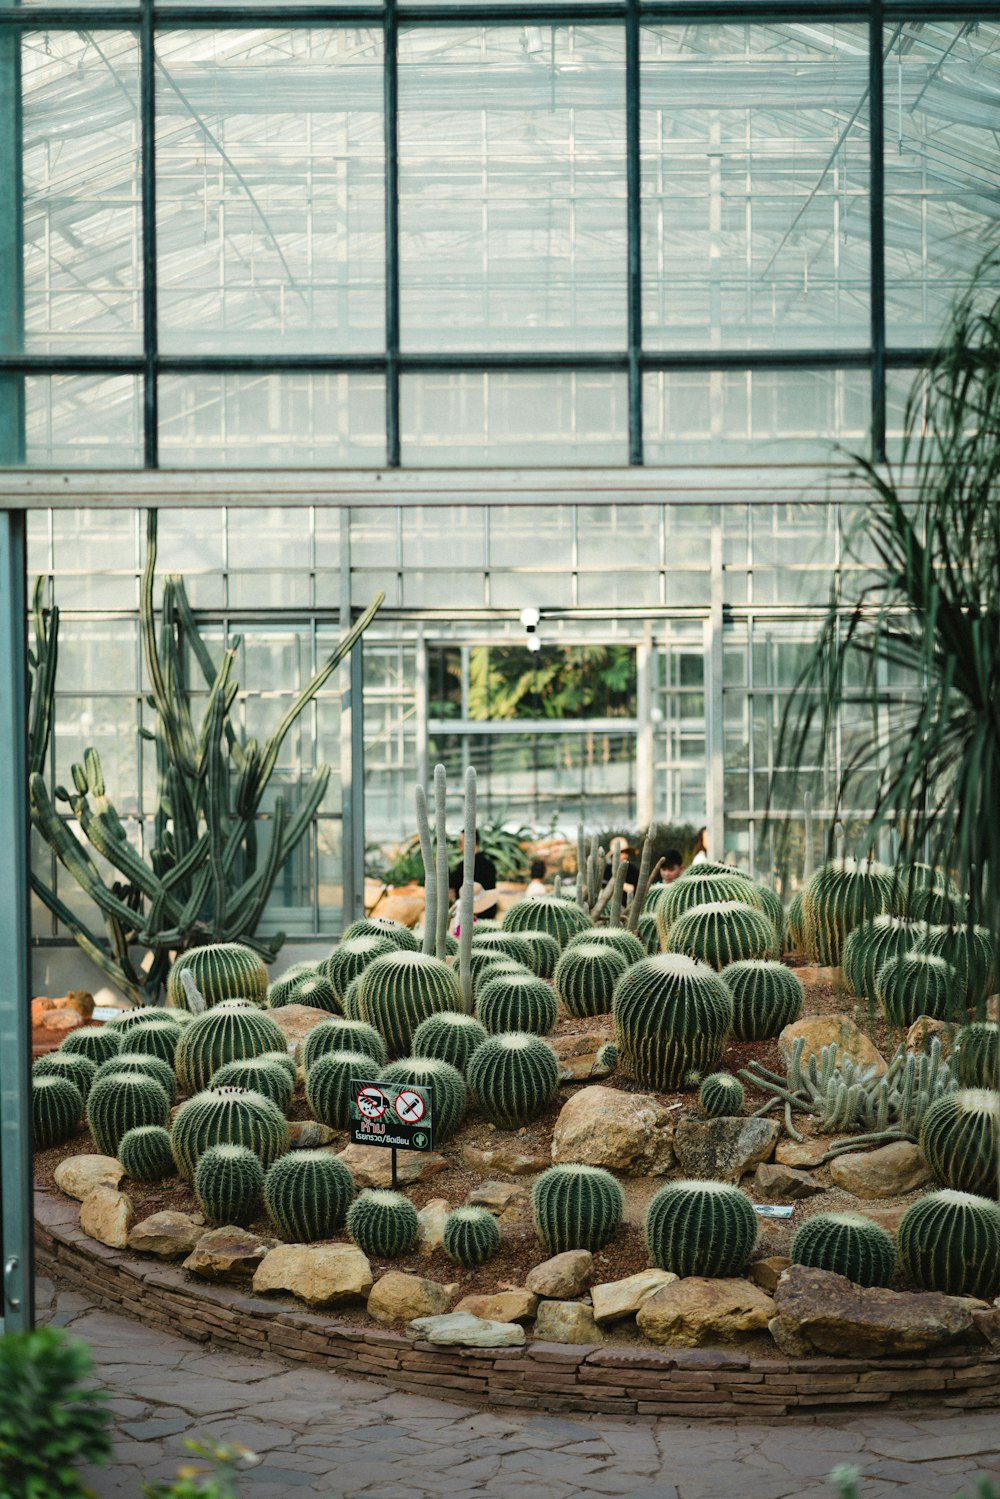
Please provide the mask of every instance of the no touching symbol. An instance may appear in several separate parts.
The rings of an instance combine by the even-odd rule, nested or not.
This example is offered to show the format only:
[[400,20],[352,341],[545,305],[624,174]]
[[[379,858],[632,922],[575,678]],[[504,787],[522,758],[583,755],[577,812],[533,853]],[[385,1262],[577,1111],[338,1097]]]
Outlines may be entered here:
[[357,1095],[356,1102],[357,1106],[362,1115],[371,1120],[375,1120],[381,1117],[386,1109],[386,1101],[380,1090],[374,1087],[366,1087]]
[[416,1123],[423,1117],[425,1110],[423,1099],[414,1091],[404,1091],[397,1096],[394,1103],[394,1108],[401,1121],[408,1124]]

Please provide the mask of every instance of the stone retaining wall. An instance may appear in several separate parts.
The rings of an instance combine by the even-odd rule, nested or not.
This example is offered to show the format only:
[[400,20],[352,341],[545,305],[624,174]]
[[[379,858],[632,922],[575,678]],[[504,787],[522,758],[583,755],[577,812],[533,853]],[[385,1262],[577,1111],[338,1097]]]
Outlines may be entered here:
[[635,1417],[677,1416],[734,1419],[804,1416],[833,1407],[897,1406],[916,1402],[956,1408],[1000,1407],[1000,1355],[985,1350],[919,1359],[762,1358],[727,1350],[610,1346],[591,1348],[533,1341],[520,1348],[441,1348],[392,1329],[367,1327],[339,1320],[336,1314],[291,1309],[285,1302],[258,1297],[238,1287],[197,1281],[179,1267],[106,1247],[83,1234],[78,1225],[78,1204],[62,1196],[36,1193],[36,1245],[40,1270],[78,1285],[102,1304],[121,1309],[146,1325],[203,1342],[229,1343],[367,1378],[416,1393],[448,1397],[465,1403]]

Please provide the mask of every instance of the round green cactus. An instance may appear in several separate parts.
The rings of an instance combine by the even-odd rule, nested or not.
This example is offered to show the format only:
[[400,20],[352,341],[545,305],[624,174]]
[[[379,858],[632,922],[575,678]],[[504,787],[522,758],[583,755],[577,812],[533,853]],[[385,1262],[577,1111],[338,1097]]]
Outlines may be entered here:
[[974,1022],[962,1028],[956,1036],[954,1048],[957,1059],[957,1076],[961,1087],[976,1089],[996,1087],[1000,1062],[1000,1027],[994,1022]]
[[495,976],[516,973],[531,973],[530,969],[524,964],[506,954],[489,949],[479,949],[473,948],[470,957],[470,968],[474,993]]
[[450,1064],[440,1060],[412,1056],[390,1063],[379,1075],[379,1082],[413,1085],[432,1088],[431,1112],[435,1145],[443,1143],[455,1133],[464,1118],[467,1105],[467,1090],[464,1075]]
[[511,1031],[520,1031],[540,1035],[548,1035],[555,1026],[558,1014],[556,997],[550,985],[527,971],[522,974],[492,975],[479,988],[476,998],[476,1017],[491,1035]]
[[804,888],[800,888],[793,897],[786,912],[785,934],[786,950],[794,952],[803,952],[805,947],[804,904]]
[[642,941],[632,932],[622,927],[610,927],[606,928],[591,928],[573,939],[567,946],[567,950],[576,948],[583,945],[596,945],[609,948],[621,954],[625,958],[627,967],[639,961],[646,955],[646,950]]
[[220,943],[189,949],[178,958],[170,969],[167,982],[167,1004],[178,1010],[190,1010],[186,991],[180,975],[188,971],[208,1010],[225,1000],[242,999],[263,1007],[267,999],[268,980],[267,969],[261,956],[250,948],[238,943]]
[[215,1007],[196,1017],[184,1030],[176,1052],[177,1075],[184,1090],[192,1094],[204,1090],[217,1070],[226,1063],[256,1056],[268,1051],[286,1049],[285,1036],[269,1014],[250,1003],[235,1001],[221,1001]]
[[57,1076],[66,1078],[78,1088],[85,1103],[98,1069],[94,1062],[82,1054],[73,1054],[57,1051],[39,1057],[32,1065],[32,1079],[47,1076]]
[[556,1054],[546,1042],[534,1034],[516,1032],[490,1037],[477,1048],[470,1059],[468,1070],[469,1087],[484,1117],[500,1128],[513,1130],[527,1124],[541,1113],[555,1095],[559,1081],[559,1063]]
[[228,1086],[201,1091],[181,1105],[175,1116],[171,1132],[172,1149],[178,1170],[188,1181],[192,1180],[198,1159],[212,1145],[228,1143],[245,1145],[259,1156],[265,1168],[289,1150],[289,1129],[287,1120],[276,1105],[262,1095],[248,1090]]
[[448,1010],[458,1011],[463,1008],[461,990],[457,973],[445,963],[427,955],[412,951],[399,951],[377,959],[366,968],[360,977],[357,998],[358,1018],[374,1027],[385,1039],[390,1056],[404,1056],[410,1053],[413,1034],[421,1022],[433,1014]]
[[737,1078],[727,1073],[716,1072],[711,1074],[702,1081],[699,1091],[699,1105],[704,1115],[709,1118],[736,1116],[741,1115],[745,1101],[745,1090]]
[[504,914],[502,921],[503,932],[514,933],[529,931],[544,932],[553,937],[562,949],[576,935],[592,926],[591,917],[573,901],[553,896],[523,898],[514,903]]
[[848,934],[843,943],[841,964],[844,976],[853,994],[873,1002],[877,1000],[877,976],[887,966],[901,959],[912,947],[921,930],[906,917],[879,916],[856,927]]
[[[527,965],[536,976],[543,979],[552,979],[560,954],[560,946],[554,937],[545,931],[524,930],[517,934],[518,941],[528,944],[529,954]],[[505,934],[509,937],[515,934]]]
[[742,960],[723,968],[721,975],[733,995],[734,1013],[732,1030],[735,1038],[741,1041],[761,1040],[777,1036],[800,1016],[804,997],[804,988],[798,976],[781,962]]
[[349,940],[342,940],[318,966],[318,971],[329,980],[342,1005],[347,990],[352,981],[361,975],[366,967],[376,959],[399,950],[399,944],[384,935],[362,935]]
[[844,942],[851,931],[883,914],[898,914],[898,893],[891,870],[880,864],[848,860],[835,860],[821,867],[805,885],[803,897],[803,929],[806,953],[812,961],[827,966],[840,966]]
[[529,936],[503,931],[480,933],[474,930],[471,951],[478,958],[473,972],[481,966],[483,960],[477,956],[484,953],[492,957],[504,957],[514,960],[530,972],[534,971],[532,965],[533,949]]
[[622,952],[607,944],[574,942],[565,949],[556,967],[554,980],[556,991],[566,1010],[575,1019],[610,1013],[615,984],[630,964]]
[[741,960],[773,960],[779,958],[780,946],[774,928],[763,912],[742,902],[733,901],[706,904],[692,908],[676,918],[664,936],[665,951],[679,953],[706,963],[719,971]]
[[744,897],[746,903],[759,906],[773,927],[778,941],[778,956],[784,951],[786,934],[786,919],[782,900],[768,885],[755,882],[749,882],[753,894],[752,898]]
[[84,1110],[84,1099],[78,1087],[66,1077],[51,1074],[34,1077],[32,1081],[32,1135],[35,1148],[42,1150],[65,1143],[79,1128]]
[[268,985],[267,994],[267,1007],[271,1009],[279,1008],[289,1003],[288,994],[300,977],[317,972],[319,967],[317,963],[303,961],[292,965]]
[[733,1022],[733,998],[726,983],[711,968],[684,955],[671,953],[645,959],[626,971],[616,987],[612,1009],[621,1070],[641,1084],[659,1091],[672,1091],[690,1084],[686,1081],[692,1072],[703,1075],[718,1069],[725,1039]]
[[[459,950],[459,941],[452,933],[448,932],[445,937],[445,958],[457,956]],[[423,942],[425,931],[424,925],[418,925],[412,929],[415,937],[421,950],[423,950]],[[474,926],[478,929],[482,922],[477,921]]]
[[163,1126],[149,1125],[136,1127],[126,1132],[119,1145],[118,1158],[127,1176],[134,1180],[146,1182],[158,1181],[174,1173],[175,1167],[169,1130]]
[[359,974],[356,978],[351,980],[344,993],[344,1017],[355,1022],[360,1019],[358,1004],[358,998],[363,974]]
[[896,867],[894,874],[901,905],[914,921],[952,926],[966,925],[968,918],[968,903],[952,880],[942,871],[927,864],[916,863]]
[[385,1190],[365,1190],[355,1199],[347,1214],[347,1231],[354,1242],[369,1258],[392,1259],[411,1252],[416,1244],[419,1228],[419,1219],[413,1204],[401,1193]]
[[607,1170],[586,1165],[570,1164],[552,1166],[536,1179],[532,1193],[533,1221],[538,1238],[551,1256],[575,1248],[597,1252],[613,1239],[620,1230],[624,1213],[624,1194],[619,1184]]
[[98,1152],[116,1158],[122,1137],[129,1130],[142,1125],[168,1125],[170,1113],[170,1101],[162,1086],[147,1073],[111,1071],[95,1080],[87,1101],[87,1118]]
[[977,1195],[995,1196],[1000,1188],[1000,1092],[985,1088],[960,1090],[937,1099],[925,1112],[920,1128],[919,1145],[921,1155],[928,1168],[943,1186]]
[[693,862],[684,867],[679,878],[688,879],[695,879],[705,877],[723,876],[750,880],[750,876],[736,865],[731,863],[716,861],[711,861],[706,859],[698,863]]
[[307,1035],[302,1045],[302,1064],[307,1076],[318,1057],[336,1051],[356,1053],[368,1058],[371,1064],[379,1068],[385,1065],[387,1058],[386,1044],[379,1032],[364,1022],[345,1018],[319,1023]]
[[870,1219],[859,1214],[846,1213],[819,1213],[802,1223],[794,1234],[790,1255],[793,1263],[838,1274],[864,1287],[889,1287],[896,1272],[897,1260],[895,1245],[891,1235]]
[[340,1015],[343,1011],[342,1001],[330,979],[323,974],[316,972],[303,974],[297,977],[294,982],[282,991],[283,996],[277,1000],[272,996],[269,997],[269,1008],[273,1010],[288,1004],[296,1004]]
[[918,951],[910,951],[901,956],[891,958],[878,970],[875,980],[875,998],[882,1007],[887,1023],[896,1027],[910,1027],[921,1015],[937,1019],[956,1019],[964,1010],[962,976],[941,957]]
[[262,1055],[224,1064],[211,1077],[209,1084],[212,1088],[233,1086],[257,1092],[271,1100],[286,1115],[294,1093],[295,1076],[281,1063]]
[[[182,1032],[182,1025],[163,1012],[151,1014],[140,1022],[120,1029],[122,1047],[132,1054],[146,1054],[156,1057],[174,1070],[176,1063],[176,1052]],[[177,1015],[183,1012],[172,1012]]]
[[651,1264],[681,1276],[729,1277],[741,1275],[753,1251],[757,1238],[757,1219],[749,1199],[737,1188],[720,1182],[704,1180],[685,1180],[671,1183],[660,1189],[650,1201],[645,1218],[646,1241]]
[[763,912],[762,903],[756,886],[744,876],[732,871],[721,874],[692,873],[676,880],[663,888],[663,894],[656,904],[654,912],[658,925],[660,937],[664,939],[678,919],[699,906],[725,904],[736,902],[748,905]]
[[226,1143],[209,1147],[198,1160],[194,1175],[194,1187],[202,1212],[210,1223],[225,1225],[246,1225],[256,1214],[264,1184],[264,1168],[258,1156],[246,1146]]
[[382,1071],[370,1055],[352,1050],[338,1050],[322,1053],[314,1059],[306,1074],[306,1100],[310,1111],[316,1119],[334,1129],[347,1129],[354,1092],[352,1084],[355,1079],[377,1080]]
[[910,1206],[904,1214],[897,1232],[900,1258],[905,1275],[920,1288],[949,1295],[992,1299],[1000,1290],[1000,1208],[995,1201],[962,1191],[946,1189],[928,1194]]
[[413,1035],[413,1053],[415,1057],[436,1059],[449,1063],[464,1076],[472,1053],[487,1037],[487,1030],[474,1016],[459,1012],[445,1011],[422,1022]]
[[177,1080],[172,1068],[160,1059],[150,1054],[136,1053],[130,1051],[121,1053],[102,1064],[97,1070],[95,1081],[99,1080],[112,1072],[142,1073],[155,1079],[167,1094],[168,1102],[171,1106],[177,1101]]
[[85,1026],[67,1033],[60,1045],[59,1050],[65,1053],[83,1055],[98,1066],[123,1050],[124,1037],[121,1033],[108,1027],[94,1026]]
[[996,967],[993,939],[986,927],[976,926],[970,930],[967,925],[951,928],[947,926],[935,926],[926,930],[916,941],[914,950],[942,957],[956,969],[959,975],[960,993],[964,990],[964,1006],[979,1011],[983,1009],[993,986]]
[[286,1048],[263,1053],[255,1060],[261,1063],[266,1063],[281,1068],[286,1074],[290,1080],[293,1088],[297,1079],[297,1069],[295,1060]]
[[467,1269],[477,1268],[492,1258],[499,1251],[501,1244],[501,1228],[493,1216],[485,1207],[467,1206],[452,1210],[446,1217],[443,1229],[443,1246],[446,1253],[453,1261]]
[[285,1241],[305,1243],[332,1238],[343,1226],[356,1193],[353,1177],[343,1161],[322,1150],[304,1150],[291,1153],[277,1160],[269,1169],[264,1180],[264,1199],[267,1213]]
[[638,937],[648,955],[656,955],[662,951],[658,919],[656,913],[648,914],[643,913],[639,918],[638,925]]
[[355,921],[347,927],[342,935],[342,942],[351,942],[354,938],[370,936],[387,938],[397,950],[415,952],[419,950],[420,943],[414,933],[400,922],[382,917],[369,917]]
[[618,1063],[618,1048],[614,1041],[606,1041],[599,1046],[595,1055],[596,1064],[599,1068],[614,1072]]

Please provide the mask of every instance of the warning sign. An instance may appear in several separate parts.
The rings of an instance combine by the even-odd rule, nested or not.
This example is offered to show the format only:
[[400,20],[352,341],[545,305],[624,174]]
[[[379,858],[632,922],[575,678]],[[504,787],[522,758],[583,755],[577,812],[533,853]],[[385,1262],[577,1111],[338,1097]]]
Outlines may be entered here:
[[405,1083],[379,1083],[360,1078],[352,1079],[351,1092],[350,1142],[359,1144],[429,1152],[432,1147],[432,1089],[428,1086]]

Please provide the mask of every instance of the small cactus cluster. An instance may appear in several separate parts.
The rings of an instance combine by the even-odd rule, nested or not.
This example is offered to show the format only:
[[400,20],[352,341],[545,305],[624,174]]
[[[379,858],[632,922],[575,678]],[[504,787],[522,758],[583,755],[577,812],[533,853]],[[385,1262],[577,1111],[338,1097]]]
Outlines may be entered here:
[[193,1095],[207,1088],[214,1073],[226,1063],[258,1056],[266,1052],[286,1049],[285,1035],[268,1014],[253,1004],[235,1000],[224,1000],[196,1018],[184,1028],[176,1053],[176,1069],[182,1088]]
[[344,938],[318,966],[318,970],[331,984],[342,1005],[349,986],[373,960],[399,950],[397,944],[385,935],[362,935],[349,940]]
[[169,1120],[170,1104],[167,1093],[155,1079],[145,1072],[111,1071],[94,1081],[87,1102],[87,1119],[98,1152],[116,1158],[121,1140],[128,1130],[145,1125],[167,1126]]
[[731,1277],[741,1275],[757,1241],[757,1220],[749,1199],[737,1188],[720,1182],[704,1180],[685,1180],[671,1183],[660,1189],[650,1201],[645,1218],[646,1241],[651,1264],[681,1276]]
[[503,932],[542,931],[553,937],[562,950],[576,935],[592,927],[591,918],[584,909],[573,901],[554,896],[546,896],[537,898],[525,898],[517,901],[505,912],[502,921]]
[[621,1227],[624,1213],[624,1196],[620,1185],[607,1170],[585,1165],[569,1164],[552,1166],[538,1177],[532,1191],[533,1222],[539,1239],[551,1256],[574,1248],[597,1252],[613,1239]]
[[292,1101],[295,1080],[294,1065],[291,1074],[281,1061],[268,1054],[227,1063],[212,1074],[209,1087],[235,1086],[258,1092],[272,1101],[286,1115]]
[[78,1088],[85,1103],[91,1086],[96,1077],[98,1069],[94,1062],[82,1054],[70,1054],[60,1050],[39,1057],[32,1065],[32,1080],[45,1076],[59,1076],[67,1079]]
[[702,1081],[699,1091],[699,1105],[704,1115],[709,1118],[736,1116],[742,1113],[745,1100],[745,1091],[739,1080],[730,1074],[718,1072],[709,1075]]
[[785,951],[800,952],[804,950],[805,944],[804,911],[804,889],[800,888],[794,895],[786,913],[785,932]]
[[711,968],[684,955],[670,953],[648,958],[628,969],[616,986],[612,1010],[621,1069],[638,1082],[659,1091],[673,1091],[682,1086],[692,1072],[705,1073],[716,1069],[721,1059],[723,1043],[733,1021],[733,999],[727,985]]
[[911,949],[920,929],[906,917],[881,915],[854,928],[845,938],[842,949],[842,971],[852,993],[873,1003],[877,1000],[876,981],[881,971],[888,970]]
[[760,908],[760,900],[747,878],[728,868],[725,873],[702,873],[703,866],[695,866],[696,872],[690,872],[656,892],[656,899],[651,905],[649,896],[644,913],[651,911],[655,916],[661,938],[665,938],[675,922],[689,911],[701,905],[739,902]]
[[959,1190],[943,1189],[926,1195],[909,1207],[903,1215],[897,1233],[901,1265],[907,1277],[920,1288],[950,1295],[991,1299],[1000,1292],[1000,1208],[995,1201]]
[[803,930],[805,950],[812,961],[825,966],[840,966],[843,945],[851,931],[883,914],[898,914],[899,894],[891,870],[877,863],[848,860],[835,860],[821,867],[805,885],[803,896]]
[[521,1031],[544,1036],[552,1031],[556,1023],[558,1011],[555,993],[548,983],[530,973],[519,974],[489,974],[486,981],[479,984],[476,1001],[476,1017],[489,1033],[495,1035],[511,1031]]
[[499,1251],[501,1244],[501,1229],[493,1215],[485,1208],[473,1206],[456,1208],[447,1214],[443,1229],[443,1247],[447,1255],[456,1263],[467,1269],[473,1269],[485,1263]]
[[342,942],[349,942],[358,937],[385,937],[399,950],[414,952],[419,949],[418,939],[412,931],[399,922],[383,917],[366,917],[351,923],[342,934]]
[[300,975],[289,985],[281,990],[281,998],[270,994],[268,1004],[271,1009],[280,1008],[288,1004],[296,1004],[338,1015],[343,1011],[342,1000],[330,978],[319,972],[307,972]]
[[[517,934],[518,941],[527,944],[528,951],[527,964],[536,976],[543,979],[551,979],[560,956],[560,946],[556,939],[547,932],[541,931],[526,930]],[[515,935],[508,933],[508,937]]]
[[354,1242],[369,1258],[392,1259],[411,1252],[417,1241],[419,1222],[416,1209],[406,1197],[395,1191],[371,1189],[362,1192],[352,1203],[347,1214],[347,1231]]
[[921,1016],[947,1020],[959,1018],[964,1008],[962,979],[954,967],[939,956],[919,951],[908,951],[887,961],[876,973],[873,995],[882,1008],[887,1022],[894,1027],[909,1027]]
[[610,1013],[615,984],[630,964],[623,952],[610,945],[576,940],[564,950],[556,967],[554,981],[557,994],[570,1016],[578,1018]]
[[870,1219],[859,1214],[846,1213],[820,1213],[808,1219],[797,1229],[793,1238],[790,1257],[793,1263],[836,1273],[864,1287],[889,1287],[896,1272],[897,1260],[895,1245],[891,1235]]
[[[533,973],[532,962],[533,950],[531,938],[539,934],[532,932],[523,935],[502,930],[495,932],[481,933],[477,926],[472,935],[471,955],[485,954],[489,957],[505,957],[513,960],[529,971]],[[473,972],[487,960],[482,957],[478,957]]]
[[330,1238],[343,1227],[356,1194],[353,1177],[342,1161],[322,1150],[301,1150],[279,1157],[267,1172],[263,1184],[264,1202],[268,1215],[283,1238],[288,1242],[307,1243]]
[[780,944],[772,923],[763,912],[742,901],[710,902],[690,909],[674,920],[668,931],[663,934],[665,951],[679,953],[706,963],[718,972],[741,960],[774,960],[780,956]]
[[614,1072],[618,1063],[618,1049],[615,1041],[606,1041],[599,1046],[595,1055],[596,1064],[599,1068]]
[[567,950],[584,945],[596,945],[610,948],[620,953],[625,958],[627,966],[639,961],[647,954],[641,938],[627,929],[617,927],[587,929],[567,944]]
[[83,1055],[98,1067],[124,1049],[123,1043],[124,1038],[120,1032],[111,1028],[92,1025],[81,1027],[67,1033],[60,1045],[59,1050],[65,1053]]
[[524,1126],[541,1113],[557,1092],[559,1078],[559,1062],[553,1049],[540,1037],[525,1032],[490,1037],[473,1052],[468,1069],[468,1084],[480,1110],[486,1119],[500,1128],[511,1130]]
[[207,1089],[193,1096],[180,1106],[173,1121],[171,1140],[175,1163],[179,1172],[189,1181],[193,1180],[198,1158],[212,1145],[228,1143],[245,1145],[260,1157],[265,1169],[279,1156],[289,1150],[289,1123],[276,1105],[262,1095],[245,1089],[223,1087]]
[[343,1130],[348,1127],[353,1096],[352,1081],[356,1079],[377,1079],[381,1070],[369,1055],[358,1051],[337,1050],[321,1053],[309,1066],[306,1076],[306,1100],[313,1117],[331,1128]]
[[153,1055],[129,1052],[120,1053],[101,1065],[97,1070],[95,1082],[113,1072],[142,1073],[155,1079],[163,1089],[171,1106],[177,1101],[177,1080],[173,1068]]
[[209,1147],[199,1158],[194,1172],[194,1189],[202,1211],[210,1223],[244,1225],[255,1215],[264,1186],[265,1172],[259,1157],[247,1147],[239,1144],[225,1143]]
[[962,1028],[955,1039],[954,1047],[959,1085],[965,1088],[997,1088],[1000,1059],[1000,1029],[996,1022],[974,1022]]
[[318,964],[310,962],[299,962],[292,965],[268,985],[267,996],[267,1007],[271,1009],[280,1008],[290,1003],[289,994],[297,980],[305,974],[312,974],[318,972]]
[[385,1042],[377,1030],[363,1021],[346,1019],[322,1022],[311,1029],[302,1044],[302,1064],[307,1075],[316,1061],[320,1056],[333,1051],[349,1051],[366,1055],[378,1068],[386,1064],[387,1050]]
[[32,1138],[37,1149],[42,1150],[65,1143],[79,1128],[84,1108],[84,1100],[79,1088],[68,1078],[53,1074],[32,1077]]
[[459,977],[445,962],[416,951],[404,950],[374,960],[359,977],[357,995],[357,1018],[374,1027],[384,1038],[390,1055],[405,1056],[410,1053],[413,1035],[420,1023],[431,1015],[447,1010],[459,1011],[463,1008]]
[[919,1148],[926,1166],[943,1186],[977,1195],[996,1196],[1000,1187],[1000,1093],[989,1088],[959,1090],[939,1099],[927,1109],[920,1128]]
[[160,1125],[135,1126],[124,1134],[119,1145],[118,1158],[126,1174],[134,1180],[146,1182],[158,1181],[174,1173],[175,1167],[169,1129]]
[[[971,929],[966,925],[951,927],[942,925],[928,928],[916,941],[914,950],[944,958],[959,973],[960,993],[965,997],[958,1003],[971,1010],[982,1011],[993,986],[996,962],[993,940],[988,929],[979,925]],[[978,1018],[986,1018],[980,1013]]]
[[455,1133],[464,1119],[467,1103],[467,1092],[465,1079],[459,1071],[446,1061],[411,1056],[389,1064],[379,1075],[379,1081],[394,1084],[410,1084],[431,1089],[433,1130],[435,1144],[443,1143]]
[[472,1053],[487,1037],[487,1030],[474,1016],[459,1012],[446,1011],[430,1017],[419,1025],[413,1036],[413,1053],[415,1057],[434,1059],[448,1063],[465,1076]]
[[132,1053],[146,1053],[156,1056],[173,1068],[175,1064],[176,1049],[180,1039],[182,1027],[176,1016],[189,1013],[177,1011],[171,1012],[141,1010],[128,1012],[123,1016],[108,1022],[105,1028],[115,1030],[122,1036],[122,1048]]
[[250,948],[238,943],[221,943],[192,948],[183,953],[172,965],[167,980],[167,1006],[180,1010],[190,1009],[182,974],[188,971],[209,1010],[224,1000],[243,999],[262,1006],[266,1003],[268,984],[267,969],[261,957]]
[[723,968],[721,975],[733,997],[734,1011],[732,1031],[736,1039],[743,1041],[760,1040],[776,1036],[799,1017],[804,999],[804,986],[793,970],[776,961],[741,960]]

